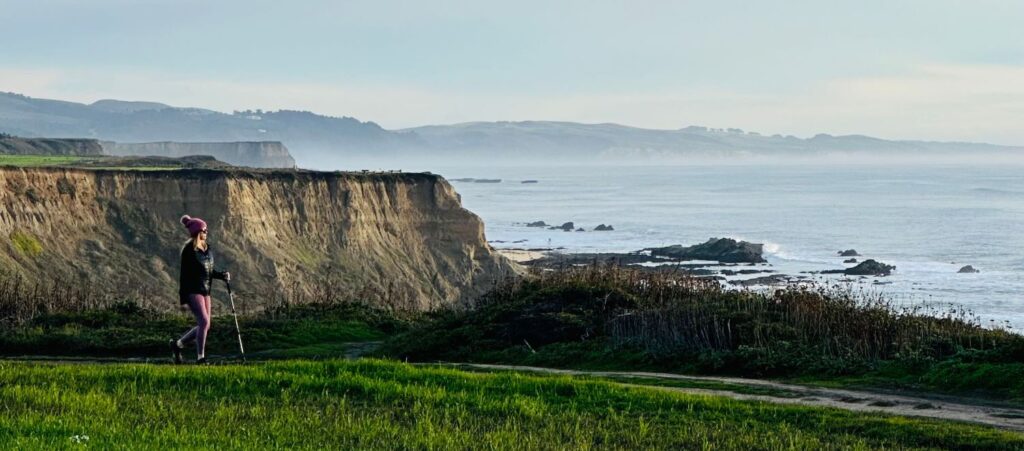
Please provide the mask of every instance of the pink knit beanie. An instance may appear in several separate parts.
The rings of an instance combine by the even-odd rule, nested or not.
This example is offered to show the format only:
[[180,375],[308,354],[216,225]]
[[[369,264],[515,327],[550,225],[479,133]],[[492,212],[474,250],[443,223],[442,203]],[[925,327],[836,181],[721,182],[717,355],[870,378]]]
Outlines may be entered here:
[[194,237],[198,235],[201,230],[207,228],[206,222],[201,219],[197,218],[193,218],[187,215],[181,217],[180,221],[188,230],[191,236]]

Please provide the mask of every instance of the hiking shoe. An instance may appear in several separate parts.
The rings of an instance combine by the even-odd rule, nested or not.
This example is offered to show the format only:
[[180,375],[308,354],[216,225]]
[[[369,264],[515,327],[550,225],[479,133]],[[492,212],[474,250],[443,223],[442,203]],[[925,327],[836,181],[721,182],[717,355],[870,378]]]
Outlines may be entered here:
[[180,364],[183,362],[182,353],[182,348],[177,345],[177,340],[171,339],[169,343],[172,352],[172,356],[174,364]]

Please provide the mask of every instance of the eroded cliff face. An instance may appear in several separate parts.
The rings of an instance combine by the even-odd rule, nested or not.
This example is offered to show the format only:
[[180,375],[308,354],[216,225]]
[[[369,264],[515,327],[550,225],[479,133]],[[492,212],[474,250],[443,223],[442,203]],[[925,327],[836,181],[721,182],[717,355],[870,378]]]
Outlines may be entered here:
[[0,154],[29,155],[53,155],[76,156],[94,156],[103,155],[103,148],[98,140],[90,139],[66,139],[42,138],[0,137]]
[[407,302],[424,309],[473,298],[490,287],[495,281],[515,274],[519,268],[488,247],[480,219],[462,207],[458,196],[444,178],[428,174],[371,174],[292,171],[191,170],[169,171],[118,171],[59,168],[7,168],[0,168],[0,267],[20,273],[31,280],[62,278],[86,278],[115,295],[126,290],[144,289],[158,298],[165,297],[168,306],[176,305],[180,248],[189,237],[178,219],[183,213],[206,220],[218,265],[233,272],[232,288],[253,303],[268,302],[274,293],[321,289],[326,278],[336,281],[333,289],[349,290],[354,297],[383,298],[389,302]]
[[161,142],[139,143],[120,143],[105,141],[102,147],[107,154],[118,156],[155,156],[178,157],[193,155],[210,155],[221,161],[238,166],[270,168],[291,168],[295,167],[295,161],[286,147],[279,141],[225,142]]

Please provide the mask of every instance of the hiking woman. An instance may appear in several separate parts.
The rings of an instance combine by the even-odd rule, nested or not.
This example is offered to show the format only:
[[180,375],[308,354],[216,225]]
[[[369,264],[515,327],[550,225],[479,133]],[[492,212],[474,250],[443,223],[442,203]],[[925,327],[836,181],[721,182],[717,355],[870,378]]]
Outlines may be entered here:
[[211,319],[211,302],[210,293],[213,278],[230,281],[230,273],[214,269],[214,258],[208,242],[207,224],[201,219],[185,215],[179,220],[188,230],[191,238],[184,245],[181,252],[181,266],[179,292],[179,303],[188,307],[196,318],[196,325],[177,340],[169,340],[175,363],[182,363],[182,351],[187,343],[194,340],[196,344],[198,364],[206,364],[205,347]]

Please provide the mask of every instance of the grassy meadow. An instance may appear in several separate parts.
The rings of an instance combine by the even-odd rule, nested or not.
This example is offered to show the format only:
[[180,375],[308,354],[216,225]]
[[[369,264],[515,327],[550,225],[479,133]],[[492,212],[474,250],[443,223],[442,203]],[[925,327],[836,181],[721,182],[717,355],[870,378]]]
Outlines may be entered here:
[[[779,378],[835,386],[865,385],[952,393],[1020,403],[1024,394],[1024,341],[1018,334],[982,328],[963,315],[896,309],[879,299],[862,299],[845,292],[792,289],[770,293],[723,291],[698,279],[609,267],[579,267],[507,282],[471,304],[428,314],[382,308],[372,302],[323,296],[313,301],[271,303],[240,317],[251,364],[189,365],[20,362],[0,359],[0,449],[221,447],[231,449],[265,447],[336,449],[573,449],[702,448],[745,449],[1024,449],[1024,435],[975,425],[675,393],[623,384],[712,389],[793,398],[796,393],[707,381],[655,381],[634,377],[597,378],[477,371],[406,365],[394,360],[507,363],[568,368],[672,372]],[[142,306],[131,299],[109,299],[83,287],[29,286],[0,279],[0,355],[168,359],[167,341],[192,325],[189,314]],[[233,321],[221,308],[211,331],[208,353],[229,356],[237,352]],[[383,343],[374,353],[391,360],[340,360],[355,344]]]
[[18,155],[0,154],[0,165],[27,167],[58,166],[62,166],[71,165],[97,159],[99,157],[70,156],[58,155]]
[[926,449],[933,448],[988,449],[1024,448],[1024,435],[972,425],[743,401],[625,387],[608,382],[512,373],[470,373],[452,369],[413,367],[405,364],[373,360],[284,361],[238,366],[227,365],[207,367],[133,364],[52,364],[0,363],[0,449],[67,449],[91,447],[118,449],[214,448],[225,449],[281,448],[322,449],[629,449],[652,448],[697,449]]

